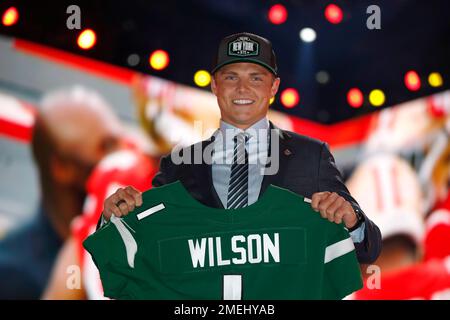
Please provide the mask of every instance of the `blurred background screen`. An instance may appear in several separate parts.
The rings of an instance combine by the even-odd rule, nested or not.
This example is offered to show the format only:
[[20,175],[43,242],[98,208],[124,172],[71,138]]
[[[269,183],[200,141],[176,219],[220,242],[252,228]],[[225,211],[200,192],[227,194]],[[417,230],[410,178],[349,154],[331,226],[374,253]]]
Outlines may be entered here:
[[281,128],[319,139],[328,143],[349,190],[365,212],[382,230],[384,250],[375,264],[361,266],[365,287],[347,299],[450,299],[450,202],[449,185],[450,163],[450,3],[446,1],[314,1],[298,0],[264,1],[237,0],[143,1],[6,1],[0,3],[0,299],[103,299],[97,270],[81,245],[82,240],[94,231],[104,198],[120,186],[134,183],[141,190],[149,189],[161,157],[177,144],[189,145],[207,138],[219,125],[220,114],[215,97],[210,91],[211,69],[219,40],[229,34],[245,31],[258,34],[271,40],[277,56],[281,86],[269,109],[269,119]]

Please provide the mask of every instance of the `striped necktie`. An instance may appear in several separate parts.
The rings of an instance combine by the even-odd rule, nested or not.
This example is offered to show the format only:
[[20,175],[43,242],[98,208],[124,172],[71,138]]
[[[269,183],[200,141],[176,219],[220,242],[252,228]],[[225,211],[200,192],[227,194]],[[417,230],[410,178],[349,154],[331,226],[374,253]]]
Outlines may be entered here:
[[241,132],[234,137],[234,153],[228,189],[227,202],[227,208],[230,209],[242,208],[248,205],[248,154],[245,148],[246,143],[250,138],[248,134]]

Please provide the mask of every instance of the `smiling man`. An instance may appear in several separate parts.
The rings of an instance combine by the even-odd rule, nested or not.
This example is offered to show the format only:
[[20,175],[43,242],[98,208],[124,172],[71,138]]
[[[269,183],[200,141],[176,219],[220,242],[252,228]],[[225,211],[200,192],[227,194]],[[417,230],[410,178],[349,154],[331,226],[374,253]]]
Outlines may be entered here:
[[212,79],[211,87],[213,92],[217,97],[221,112],[221,120],[229,124],[233,124],[238,128],[245,130],[258,121],[266,117],[269,106],[270,98],[276,95],[281,80],[268,70],[260,65],[253,63],[242,62],[238,63],[229,64],[219,68]]
[[[277,128],[266,118],[271,98],[275,96],[280,85],[275,54],[270,41],[257,35],[249,33],[240,33],[225,37],[220,43],[215,65],[212,70],[213,76],[211,86],[212,92],[216,95],[221,114],[220,128],[211,138],[189,147],[182,149],[181,153],[191,153],[194,160],[197,150],[203,151],[211,145],[220,144],[218,149],[230,160],[224,163],[216,161],[219,157],[216,152],[212,154],[212,162],[203,161],[199,164],[184,162],[176,165],[173,160],[173,153],[161,158],[159,171],[151,184],[156,187],[179,180],[194,198],[206,205],[214,208],[237,209],[251,205],[256,202],[271,184],[287,189],[302,196],[312,199],[311,206],[318,214],[332,222],[339,224],[343,223],[349,231],[355,246],[357,257],[360,263],[371,263],[378,257],[381,249],[381,236],[378,227],[366,217],[356,201],[349,193],[326,143],[304,136]],[[102,221],[107,221],[113,215],[120,217],[126,215],[136,207],[142,205],[142,194],[130,186],[119,189],[105,200]],[[271,173],[267,172],[268,162],[252,161],[256,156],[260,159],[269,159],[278,163],[277,170]]]

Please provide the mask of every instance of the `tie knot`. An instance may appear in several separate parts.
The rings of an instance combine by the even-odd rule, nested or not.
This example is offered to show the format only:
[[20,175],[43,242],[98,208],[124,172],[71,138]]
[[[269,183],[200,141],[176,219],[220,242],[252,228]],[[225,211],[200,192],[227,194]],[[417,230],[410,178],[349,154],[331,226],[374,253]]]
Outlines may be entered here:
[[237,144],[247,143],[250,138],[250,136],[249,134],[244,132],[239,132],[233,139],[234,143]]

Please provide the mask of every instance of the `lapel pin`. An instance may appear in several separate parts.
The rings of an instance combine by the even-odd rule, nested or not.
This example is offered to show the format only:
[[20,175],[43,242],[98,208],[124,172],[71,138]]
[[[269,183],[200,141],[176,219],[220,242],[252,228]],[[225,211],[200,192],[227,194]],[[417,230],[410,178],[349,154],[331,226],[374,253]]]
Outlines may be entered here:
[[292,154],[292,153],[289,149],[285,149],[284,152],[285,155],[288,156]]

